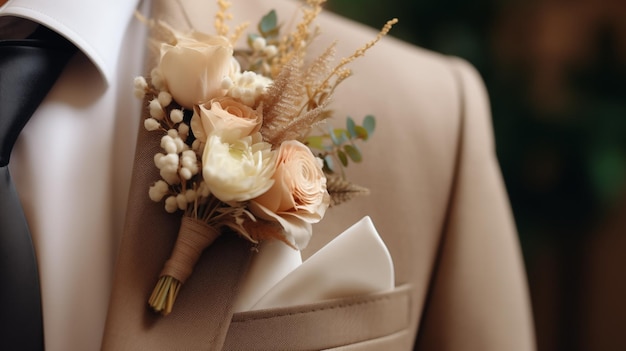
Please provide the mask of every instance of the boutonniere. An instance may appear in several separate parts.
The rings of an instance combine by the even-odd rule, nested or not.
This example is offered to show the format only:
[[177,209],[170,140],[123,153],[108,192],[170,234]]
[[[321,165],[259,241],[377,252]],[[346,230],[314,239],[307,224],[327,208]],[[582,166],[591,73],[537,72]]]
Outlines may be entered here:
[[351,183],[344,176],[343,168],[351,162],[361,162],[362,155],[356,142],[367,140],[374,131],[375,118],[367,115],[360,124],[348,117],[345,128],[329,128],[323,123],[334,115],[328,104],[337,86],[352,74],[347,65],[363,54],[387,33],[397,20],[389,21],[375,38],[349,56],[335,63],[335,43],[317,57],[308,57],[307,49],[319,30],[312,25],[325,0],[309,0],[302,6],[302,18],[291,33],[283,34],[275,10],[261,17],[256,33],[247,35],[247,49],[235,49],[235,44],[246,29],[245,24],[230,31],[225,21],[231,18],[228,1],[218,0],[219,10],[216,16],[215,35],[194,31],[182,33],[161,22],[147,21],[158,34],[159,61],[149,76],[135,78],[135,94],[146,101],[147,116],[143,126],[160,138],[161,152],[154,155],[154,163],[161,175],[146,191],[153,201],[163,202],[166,213],[181,213],[181,222],[176,243],[149,300],[149,305],[156,311],[166,315],[171,312],[178,293],[202,253],[218,236],[231,232],[254,243],[266,240],[279,240],[295,249],[304,249],[312,234],[312,224],[321,220],[329,206],[341,203],[368,190]]

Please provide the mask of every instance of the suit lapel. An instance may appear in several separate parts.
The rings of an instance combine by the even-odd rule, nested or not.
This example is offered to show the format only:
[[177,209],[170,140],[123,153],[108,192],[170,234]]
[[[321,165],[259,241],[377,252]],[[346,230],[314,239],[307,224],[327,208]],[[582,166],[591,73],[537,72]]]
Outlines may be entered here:
[[[147,300],[157,280],[163,264],[171,252],[181,218],[180,214],[167,214],[160,203],[152,202],[148,196],[148,187],[159,178],[158,170],[153,163],[153,155],[160,151],[160,138],[141,127],[139,131],[125,226],[121,240],[103,343],[103,350],[174,349],[221,349],[232,315],[232,299],[250,258],[250,247],[248,243],[233,236],[222,236],[206,251],[195,268],[195,272],[182,288],[173,311],[170,315],[163,317],[149,310]],[[166,17],[169,24],[179,28],[185,28],[184,19],[178,2],[168,1],[154,1],[152,17],[158,19]],[[153,59],[149,59],[146,72],[151,68]],[[139,123],[143,124],[143,115]]]

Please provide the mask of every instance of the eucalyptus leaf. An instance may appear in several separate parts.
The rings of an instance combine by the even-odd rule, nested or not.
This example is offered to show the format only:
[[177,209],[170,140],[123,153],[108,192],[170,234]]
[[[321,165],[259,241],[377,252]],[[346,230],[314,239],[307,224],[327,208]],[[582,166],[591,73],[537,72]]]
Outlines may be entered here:
[[332,173],[334,173],[334,161],[332,155],[328,154],[330,155],[327,155],[323,158],[324,162],[324,168],[331,172]]
[[350,158],[353,161],[358,163],[362,161],[362,155],[360,151],[356,146],[347,144],[349,145],[344,145],[344,150]]
[[325,149],[324,144],[324,137],[322,136],[308,136],[306,140],[308,146],[312,148],[320,150],[324,150]]
[[338,150],[337,153],[337,155],[339,159],[340,160],[342,165],[345,167],[348,165],[348,159],[346,153],[341,150]]
[[329,135],[333,144],[335,145],[339,145],[341,144],[339,138],[340,136],[341,135],[336,133],[336,130],[334,130],[331,128],[329,132]]
[[364,127],[360,126],[356,125],[358,126],[355,126],[355,131],[357,135],[357,137],[363,140],[367,140],[369,137],[369,133]]
[[348,131],[342,130],[341,133],[340,138],[341,144],[346,143],[349,139],[347,132]]
[[354,121],[351,117],[348,116],[346,122],[347,130],[349,134],[350,138],[354,138],[358,136],[355,129],[356,125]]
[[268,45],[277,45],[278,43],[278,37],[280,33],[280,25],[270,31],[265,33],[263,33],[263,36],[266,40]]
[[368,131],[368,135],[372,135],[375,129],[376,124],[375,117],[372,115],[368,115],[364,118],[363,123],[363,127]]
[[247,37],[247,43],[249,47],[252,47],[253,43],[256,38],[260,37],[260,35],[256,33],[249,33]]
[[330,134],[332,140],[334,145],[339,146],[346,142],[348,138],[346,130],[342,129],[334,129]]
[[260,22],[258,27],[259,31],[263,34],[267,34],[271,32],[276,29],[277,25],[277,15],[275,10],[272,10],[264,16],[262,18]]

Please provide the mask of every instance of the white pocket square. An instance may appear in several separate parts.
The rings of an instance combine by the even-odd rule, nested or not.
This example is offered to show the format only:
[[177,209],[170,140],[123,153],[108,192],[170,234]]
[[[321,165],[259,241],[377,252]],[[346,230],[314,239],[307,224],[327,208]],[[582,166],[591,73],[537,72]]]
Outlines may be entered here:
[[258,254],[254,257],[245,281],[241,289],[235,305],[235,312],[281,307],[318,302],[325,300],[387,291],[393,289],[395,283],[392,259],[387,248],[377,232],[370,217],[366,216],[338,236],[308,259],[302,263],[300,253],[279,242],[268,242],[260,246]]

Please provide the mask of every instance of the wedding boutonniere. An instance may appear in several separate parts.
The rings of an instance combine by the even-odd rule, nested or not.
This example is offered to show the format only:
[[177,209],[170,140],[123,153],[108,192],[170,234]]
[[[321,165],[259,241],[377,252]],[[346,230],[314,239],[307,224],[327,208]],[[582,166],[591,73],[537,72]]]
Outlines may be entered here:
[[153,156],[161,177],[147,190],[151,200],[164,203],[165,212],[182,214],[178,237],[170,258],[165,264],[149,301],[150,307],[166,316],[170,313],[181,286],[190,275],[203,250],[222,234],[234,233],[254,243],[266,240],[279,240],[295,249],[304,249],[312,234],[312,224],[322,219],[328,207],[341,203],[368,190],[348,182],[342,169],[351,162],[361,162],[362,156],[356,141],[369,139],[375,128],[374,116],[366,116],[360,125],[348,116],[345,128],[330,128],[322,123],[334,116],[328,105],[336,87],[351,75],[349,63],[361,56],[387,33],[397,20],[388,21],[376,38],[334,65],[335,43],[314,59],[307,57],[307,48],[319,31],[312,26],[325,0],[307,0],[302,9],[302,18],[291,33],[283,35],[275,11],[271,11],[262,17],[257,27],[258,33],[248,34],[246,49],[235,49],[235,44],[245,30],[245,25],[239,26],[231,33],[225,21],[231,17],[228,0],[218,0],[219,10],[216,16],[216,34],[208,34],[195,31],[182,33],[161,22],[148,21],[161,39],[158,43],[159,61],[148,77],[135,78],[135,94],[145,100],[149,115],[144,122],[144,127],[159,137],[162,151]]

